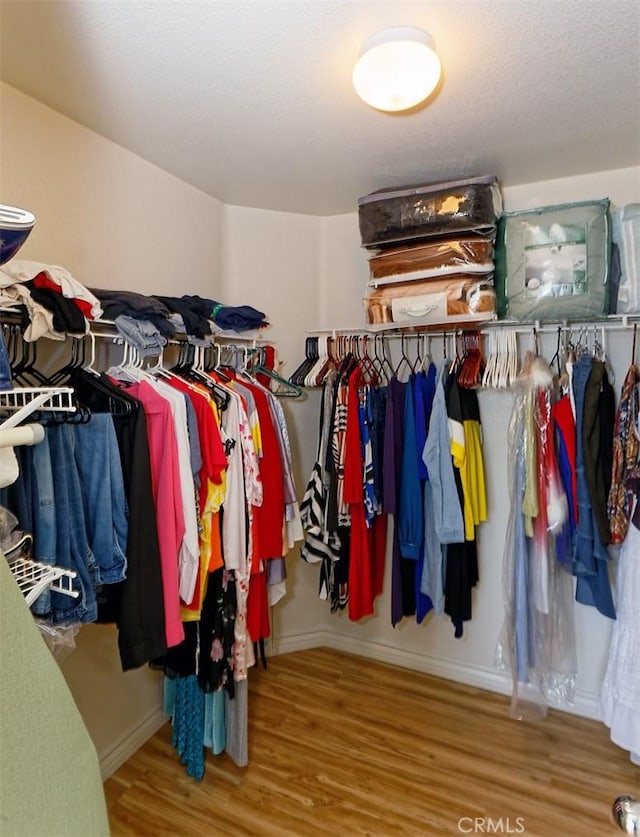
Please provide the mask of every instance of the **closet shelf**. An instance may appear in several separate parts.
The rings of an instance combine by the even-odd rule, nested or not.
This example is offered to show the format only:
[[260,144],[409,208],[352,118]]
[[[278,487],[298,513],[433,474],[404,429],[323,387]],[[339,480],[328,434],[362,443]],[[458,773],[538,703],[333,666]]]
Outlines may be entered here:
[[19,410],[27,406],[31,406],[36,402],[34,409],[43,408],[52,411],[72,411],[76,410],[73,400],[73,389],[69,387],[54,388],[48,387],[22,387],[9,390],[0,391],[0,410],[9,411]]
[[597,319],[571,319],[518,321],[506,319],[488,318],[484,316],[475,318],[464,315],[449,318],[446,324],[419,320],[403,323],[364,324],[356,326],[310,329],[306,333],[311,336],[327,335],[335,337],[341,335],[374,334],[391,337],[409,333],[429,333],[433,336],[456,331],[479,330],[483,333],[508,328],[527,333],[535,329],[540,333],[556,333],[558,328],[566,330],[585,328],[609,331],[628,330],[640,325],[640,313],[633,314],[615,314]]
[[37,410],[44,409],[51,411],[74,412],[76,408],[73,398],[73,387],[24,387],[0,391],[0,412],[11,412],[11,416],[0,424],[0,430],[8,430],[14,428]]
[[48,588],[77,599],[79,592],[72,590],[72,580],[77,576],[76,572],[49,565],[23,557],[19,557],[9,563],[9,567],[19,587],[25,598],[28,607]]

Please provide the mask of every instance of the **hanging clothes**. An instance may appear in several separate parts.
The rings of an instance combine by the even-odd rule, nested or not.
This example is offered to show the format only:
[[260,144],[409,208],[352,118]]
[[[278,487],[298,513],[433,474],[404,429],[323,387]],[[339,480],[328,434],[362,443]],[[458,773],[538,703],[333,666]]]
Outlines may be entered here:
[[578,519],[573,548],[573,567],[578,579],[576,589],[576,600],[581,603],[594,606],[605,616],[615,619],[615,612],[608,573],[609,556],[600,539],[599,531],[590,495],[586,473],[584,427],[585,403],[588,381],[593,367],[593,358],[585,353],[574,363],[572,382],[576,411],[576,462],[577,484]]
[[128,390],[143,406],[147,424],[154,503],[156,512],[157,528],[160,549],[164,603],[166,640],[168,647],[180,644],[184,638],[184,630],[180,614],[178,556],[185,532],[184,509],[180,500],[182,496],[178,458],[178,449],[170,406],[166,399],[159,395],[147,381],[130,384]]
[[321,563],[319,597],[326,600],[329,596],[329,589],[333,563],[340,558],[340,542],[336,531],[329,528],[328,512],[330,475],[327,467],[329,444],[329,429],[333,412],[334,386],[334,374],[326,377],[323,385],[319,421],[318,442],[316,458],[300,508],[301,520],[304,531],[304,543],[301,549],[301,556],[308,564]]
[[[212,531],[201,542],[200,571],[205,568],[200,595],[204,597],[200,609],[191,611],[198,621],[185,621],[185,641],[157,661],[170,679],[196,676],[204,697],[195,738],[201,749],[207,745],[219,752],[223,747],[239,766],[247,763],[247,671],[255,662],[252,645],[270,634],[267,566],[273,561],[284,562],[287,512],[290,518],[289,536],[294,535],[298,509],[291,467],[286,422],[273,394],[244,373],[226,370],[201,371],[185,385],[206,400],[210,386],[226,398],[220,416],[219,451],[215,437],[212,451],[210,441],[200,434],[202,458],[198,505],[212,511],[211,522],[218,526],[222,548],[218,557]],[[190,703],[174,701],[168,708],[178,729],[183,730],[189,721]],[[282,562],[279,573],[273,574],[279,597],[285,592],[286,572]],[[203,413],[201,403],[195,417],[218,417],[217,407],[212,403],[210,413]],[[202,546],[211,547],[202,563]],[[184,382],[178,387],[187,395]],[[198,775],[198,762],[192,773]]]
[[394,516],[392,535],[391,576],[391,622],[394,627],[406,616],[415,615],[416,600],[415,593],[415,565],[411,559],[402,558],[398,517],[400,508],[402,485],[402,463],[404,442],[406,391],[408,386],[394,377],[389,381],[386,413],[383,468],[385,476],[383,509],[386,514]]
[[527,358],[516,395],[508,431],[508,455],[510,511],[505,541],[503,577],[505,602],[505,617],[497,648],[497,666],[511,672],[513,686],[510,713],[515,718],[539,718],[546,713],[548,701],[572,701],[577,671],[571,577],[556,558],[556,541],[569,514],[553,452],[553,424],[551,416],[551,370],[541,358]]
[[[330,600],[332,613],[347,608],[349,617],[355,621],[374,613],[375,600],[382,590],[388,525],[391,525],[391,622],[395,627],[403,618],[414,616],[420,624],[437,603],[437,612],[447,611],[456,625],[456,635],[462,635],[462,622],[471,618],[471,592],[478,579],[475,529],[487,516],[479,409],[476,394],[467,389],[460,396],[456,378],[443,373],[440,380],[432,362],[422,371],[410,367],[406,383],[393,374],[384,384],[385,367],[364,356],[358,358],[349,352],[324,376],[317,455],[301,508],[306,540],[300,556],[309,563],[321,562],[319,596]],[[454,468],[447,398],[453,389],[462,442]],[[443,551],[453,543],[451,562],[444,560]],[[466,507],[468,538],[466,542],[463,511]]]
[[606,670],[600,693],[600,711],[603,722],[609,727],[612,741],[630,752],[632,760],[640,765],[640,609],[638,605],[640,593],[640,509],[637,502],[640,488],[640,474],[637,468],[630,472],[624,488],[633,498],[634,513],[619,555],[616,586],[617,619],[613,626]]
[[472,619],[472,590],[479,580],[477,552],[475,540],[475,527],[487,518],[479,407],[476,392],[459,386],[455,373],[450,372],[445,382],[445,398],[450,430],[450,452],[453,460],[456,491],[464,522],[464,539],[460,542],[447,545],[444,584],[444,611],[450,616],[457,639],[463,636],[463,623]]
[[605,547],[611,542],[607,505],[611,486],[613,441],[615,417],[615,395],[607,374],[605,363],[594,357],[584,397],[583,430],[585,474],[600,542]]
[[[104,586],[98,596],[98,622],[117,624],[121,665],[124,671],[141,666],[166,653],[166,643],[161,563],[155,512],[153,501],[149,450],[145,415],[141,404],[128,393],[118,388],[104,375],[97,376],[79,369],[74,370],[71,381],[80,401],[89,407],[93,416],[99,412],[110,413],[114,426],[122,468],[124,490],[129,522],[126,546],[127,563],[126,576],[119,584]],[[145,601],[145,608],[138,606],[141,600]]]
[[569,396],[564,393],[551,407],[551,413],[557,464],[562,488],[566,497],[567,507],[567,517],[565,522],[556,533],[556,557],[568,572],[572,572],[573,550],[573,544],[577,522],[576,432],[574,417]]
[[34,540],[34,555],[46,562],[77,573],[72,586],[79,596],[75,599],[50,590],[34,603],[34,612],[56,624],[94,622],[98,617],[98,599],[104,587],[121,583],[127,572],[128,525],[122,466],[112,419],[109,415],[88,416],[85,423],[66,422],[49,424],[45,429],[45,439],[36,448],[20,448],[20,469],[18,480],[3,493],[4,505],[15,513],[23,530],[31,532]]
[[[350,619],[356,621],[373,613],[372,560],[369,530],[373,517],[372,490],[369,494],[369,487],[373,487],[367,476],[367,464],[363,456],[368,455],[364,438],[361,434],[361,414],[360,399],[366,400],[366,391],[357,389],[363,382],[360,370],[356,367],[349,376],[347,382],[347,419],[345,435],[344,501],[348,504],[351,523],[349,542],[349,564],[348,587],[349,592],[348,613]],[[367,498],[369,502],[369,511],[371,515],[367,522]]]
[[633,505],[633,493],[629,487],[629,477],[638,463],[640,455],[640,443],[637,431],[637,422],[640,415],[640,372],[634,362],[628,370],[623,383],[620,399],[616,413],[613,444],[613,457],[611,483],[607,505],[610,528],[611,542],[616,545],[625,541]]

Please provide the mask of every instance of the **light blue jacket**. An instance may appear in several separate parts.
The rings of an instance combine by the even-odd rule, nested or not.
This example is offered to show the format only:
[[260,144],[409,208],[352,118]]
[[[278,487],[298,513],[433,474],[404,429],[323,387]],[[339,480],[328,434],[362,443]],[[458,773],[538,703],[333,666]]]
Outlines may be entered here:
[[464,522],[455,480],[453,464],[450,451],[450,435],[445,396],[444,383],[449,361],[445,361],[439,369],[427,440],[422,455],[429,474],[433,507],[433,520],[438,541],[443,544],[464,542]]

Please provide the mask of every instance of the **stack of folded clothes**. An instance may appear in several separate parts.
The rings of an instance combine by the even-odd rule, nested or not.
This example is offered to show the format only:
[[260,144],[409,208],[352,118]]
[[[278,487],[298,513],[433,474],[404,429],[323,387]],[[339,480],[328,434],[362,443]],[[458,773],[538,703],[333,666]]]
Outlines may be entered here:
[[59,340],[64,340],[68,334],[75,335],[85,334],[88,329],[88,320],[98,319],[103,315],[99,299],[63,267],[25,260],[11,259],[0,268],[0,305],[20,308],[23,313],[25,341],[33,341],[43,337]]
[[105,318],[113,320],[121,334],[143,354],[156,354],[167,340],[179,333],[187,334],[190,339],[201,340],[217,333],[239,333],[268,326],[265,314],[249,306],[226,306],[216,301],[195,295],[185,295],[181,297],[172,297],[156,295],[148,296],[129,291],[102,289],[92,289],[102,306]]
[[268,324],[264,313],[248,305],[227,306],[215,300],[193,295],[178,297],[146,295],[131,291],[87,288],[63,267],[13,258],[0,267],[0,305],[18,309],[23,313],[23,337],[29,342],[44,337],[63,341],[68,335],[82,335],[88,333],[89,321],[104,319],[113,321],[121,335],[145,354],[157,353],[168,340],[181,332],[193,340],[202,340],[214,334],[232,335],[265,328]]
[[364,302],[367,319],[370,324],[397,323],[442,324],[494,319],[496,310],[496,298],[493,286],[494,250],[497,223],[502,211],[501,195],[496,177],[483,177],[402,189],[376,192],[359,199],[359,219],[362,244],[369,252],[370,277]]

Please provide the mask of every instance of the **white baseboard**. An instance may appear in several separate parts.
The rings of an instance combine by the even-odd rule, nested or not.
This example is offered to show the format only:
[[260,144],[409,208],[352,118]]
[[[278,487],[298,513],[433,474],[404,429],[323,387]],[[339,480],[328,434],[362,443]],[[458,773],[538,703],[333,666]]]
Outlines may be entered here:
[[105,751],[98,754],[99,764],[102,778],[104,782],[168,721],[167,716],[163,714],[162,707],[157,707],[144,721],[122,734],[115,744]]
[[[464,662],[440,658],[367,640],[349,637],[330,631],[322,630],[279,638],[271,644],[273,654],[279,654],[319,647],[327,647],[386,663],[392,662],[402,667],[505,695],[510,695],[512,691],[511,678],[493,669]],[[553,706],[558,710],[593,719],[599,720],[598,701],[592,694],[585,692],[576,692],[574,705]]]

